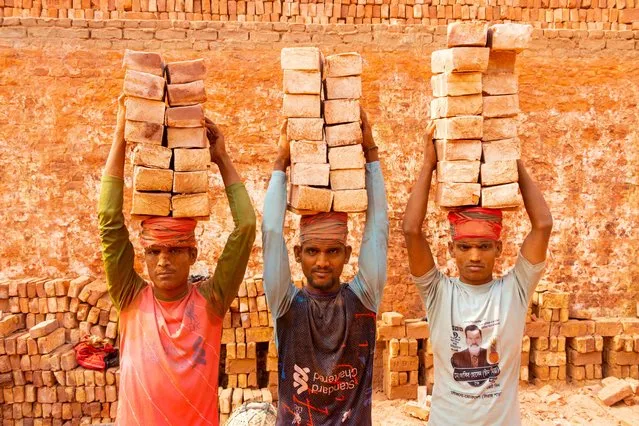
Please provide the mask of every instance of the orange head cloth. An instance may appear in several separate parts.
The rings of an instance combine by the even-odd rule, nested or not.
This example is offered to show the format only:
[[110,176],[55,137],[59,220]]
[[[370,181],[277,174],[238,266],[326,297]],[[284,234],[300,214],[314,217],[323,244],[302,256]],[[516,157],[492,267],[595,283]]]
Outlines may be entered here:
[[197,223],[196,219],[188,218],[156,217],[145,219],[142,223],[141,243],[144,248],[152,246],[175,247],[196,247],[195,233],[194,232]]
[[482,238],[496,241],[500,239],[502,224],[502,214],[501,210],[478,207],[472,207],[453,210],[448,215],[452,239],[455,240],[470,238]]
[[300,245],[311,240],[338,241],[345,245],[348,233],[347,218],[347,214],[343,212],[325,212],[301,217],[300,224]]

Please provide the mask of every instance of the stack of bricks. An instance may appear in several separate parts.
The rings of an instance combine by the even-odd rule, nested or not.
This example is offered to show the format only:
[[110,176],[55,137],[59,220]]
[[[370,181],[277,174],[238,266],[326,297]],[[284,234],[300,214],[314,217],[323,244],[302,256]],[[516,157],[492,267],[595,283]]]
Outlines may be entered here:
[[639,319],[635,318],[595,318],[595,325],[597,332],[601,334],[604,340],[603,347],[603,369],[604,377],[611,377],[639,379]]
[[224,424],[228,419],[232,412],[246,402],[264,402],[273,403],[273,396],[270,390],[265,388],[259,389],[226,388],[221,388],[218,388],[219,408],[220,411],[219,424]]
[[87,423],[94,421],[110,422],[117,416],[117,387],[120,375],[117,369],[102,371],[85,370],[77,365],[73,347],[85,334],[93,334],[113,343],[117,336],[117,313],[106,293],[106,286],[103,280],[94,280],[89,277],[80,277],[74,280],[64,279],[28,279],[0,282],[0,384],[3,388],[0,398],[2,405],[2,418],[9,422],[39,424],[59,424],[72,419],[80,419]]
[[516,117],[519,111],[517,91],[517,78],[514,72],[515,56],[528,45],[533,29],[528,25],[499,24],[489,27],[485,22],[448,24],[447,49],[436,51],[432,54],[431,69],[434,75],[431,80],[434,98],[431,102],[431,117],[436,122],[435,139],[438,160],[436,201],[442,207],[453,207],[475,205],[491,208],[510,208],[519,206],[522,201],[517,182],[518,178],[517,160],[520,156]]
[[364,155],[361,147],[362,135],[359,123],[360,110],[362,59],[357,53],[350,53],[330,56],[324,59],[319,49],[312,47],[299,48],[283,48],[281,54],[281,65],[284,74],[283,79],[284,92],[283,115],[288,119],[287,136],[290,142],[291,168],[289,199],[289,209],[300,214],[332,211],[357,212],[366,210],[367,200],[365,186]]
[[562,324],[568,320],[569,293],[547,291],[543,285],[539,285],[532,297],[532,315],[540,321],[534,327],[538,333],[534,333],[533,327],[528,328],[530,340],[529,371],[531,377],[542,381],[553,380],[566,380],[566,336],[561,334]]
[[530,336],[524,335],[522,339],[522,345],[520,367],[520,373],[519,378],[520,382],[528,382],[530,377],[529,370],[530,353],[531,343]]
[[602,366],[603,340],[602,336],[598,335],[587,335],[567,338],[567,376],[570,381],[574,382],[578,382],[586,380],[600,379],[603,377]]
[[223,326],[221,342],[224,348],[220,353],[225,354],[221,360],[221,365],[219,381],[223,388],[220,394],[220,417],[224,420],[228,417],[233,407],[247,400],[250,394],[249,389],[256,395],[251,398],[257,398],[259,391],[264,394],[277,396],[277,353],[273,339],[273,326],[271,314],[266,302],[266,297],[264,293],[262,277],[258,275],[251,278],[245,279],[240,286],[237,297],[233,301],[223,320]]
[[[136,144],[133,154],[134,174],[134,186],[132,214],[138,216],[208,217],[210,212],[208,193],[208,165],[210,161],[202,104],[206,99],[203,80],[206,70],[202,60],[180,62],[165,64],[159,54],[126,50],[122,64],[126,69],[124,88],[126,112],[125,141]],[[165,136],[165,123],[167,127]]]

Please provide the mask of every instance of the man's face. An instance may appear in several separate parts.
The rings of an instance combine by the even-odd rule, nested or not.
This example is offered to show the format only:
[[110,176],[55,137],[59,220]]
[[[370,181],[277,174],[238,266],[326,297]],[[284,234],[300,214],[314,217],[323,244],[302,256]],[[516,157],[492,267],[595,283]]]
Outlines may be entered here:
[[197,249],[189,247],[166,247],[153,245],[145,249],[145,260],[150,278],[156,288],[165,291],[177,290],[187,285],[190,270],[190,266],[194,264],[197,257]]
[[351,254],[352,248],[337,241],[326,241],[313,240],[305,242],[302,246],[295,246],[294,249],[296,260],[301,264],[303,273],[307,279],[309,286],[316,290],[327,291],[336,291],[341,284],[340,279],[344,266],[348,261]]
[[480,346],[482,342],[482,338],[480,330],[470,330],[466,332],[466,342],[470,353],[475,356],[479,354],[480,350]]
[[485,239],[460,239],[460,240],[449,242],[449,252],[456,262],[462,282],[469,284],[476,285],[488,283],[492,280],[493,269],[496,258],[500,256],[502,249],[502,245],[501,241],[497,241]]

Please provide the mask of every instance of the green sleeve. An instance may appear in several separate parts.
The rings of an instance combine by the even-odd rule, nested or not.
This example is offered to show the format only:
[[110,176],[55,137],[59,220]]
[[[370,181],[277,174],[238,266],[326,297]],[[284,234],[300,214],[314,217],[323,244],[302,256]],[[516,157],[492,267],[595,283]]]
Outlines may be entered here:
[[256,216],[245,186],[241,183],[235,183],[226,188],[226,192],[235,226],[227,241],[223,251],[218,261],[213,277],[200,286],[200,292],[210,303],[215,312],[221,317],[225,314],[236,295],[244,276],[255,237],[256,229]]
[[124,217],[122,212],[123,202],[123,191],[124,183],[122,179],[110,176],[103,176],[98,210],[99,228],[99,233],[101,241],[102,255],[108,289],[111,298],[117,309],[121,310],[128,305],[145,285],[144,280],[134,271],[134,250],[129,238],[129,234],[124,222]]

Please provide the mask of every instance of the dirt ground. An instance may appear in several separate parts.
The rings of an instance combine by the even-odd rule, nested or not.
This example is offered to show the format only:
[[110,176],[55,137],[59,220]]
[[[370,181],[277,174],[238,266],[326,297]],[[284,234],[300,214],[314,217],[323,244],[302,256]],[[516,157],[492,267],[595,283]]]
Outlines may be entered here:
[[[521,385],[519,394],[522,416],[522,425],[527,426],[608,425],[639,426],[639,397],[635,397],[634,405],[628,406],[623,402],[608,408],[597,399],[596,394],[600,388],[598,384],[579,386],[562,383],[542,386],[530,385]],[[382,392],[376,392],[373,399],[373,426],[403,426],[424,425],[424,422],[409,416],[402,411],[406,400],[387,400]]]

